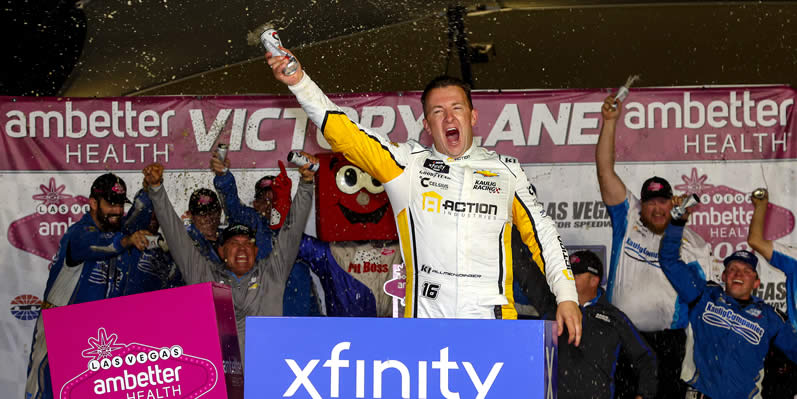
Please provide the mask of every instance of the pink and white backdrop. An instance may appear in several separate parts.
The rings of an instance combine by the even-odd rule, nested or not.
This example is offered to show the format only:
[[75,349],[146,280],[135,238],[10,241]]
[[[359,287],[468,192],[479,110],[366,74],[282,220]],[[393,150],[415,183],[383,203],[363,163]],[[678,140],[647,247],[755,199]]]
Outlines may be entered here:
[[[189,194],[197,187],[212,187],[212,175],[207,168],[210,152],[218,142],[227,142],[242,200],[251,200],[254,182],[265,173],[277,173],[277,162],[293,149],[316,153],[330,148],[291,96],[222,96],[212,97],[58,98],[0,97],[0,124],[3,155],[0,159],[0,185],[4,202],[0,210],[0,264],[5,278],[0,279],[0,300],[8,310],[0,313],[3,338],[0,342],[0,363],[0,391],[17,398],[22,396],[32,330],[38,313],[49,264],[63,232],[86,211],[88,189],[93,179],[109,170],[125,178],[131,196],[141,185],[140,169],[152,162],[161,162],[167,167],[166,186],[178,212],[186,211]],[[772,205],[766,231],[767,238],[797,243],[794,227],[797,144],[791,132],[797,124],[794,89],[783,86],[738,86],[734,87],[634,89],[626,101],[617,134],[617,172],[632,192],[638,192],[642,182],[653,174],[667,178],[677,193],[695,192],[703,199],[690,223],[712,246],[718,259],[738,248],[746,248],[745,238],[752,209],[748,194],[757,187],[768,186]],[[479,111],[476,142],[492,150],[517,157],[568,246],[611,246],[610,224],[598,190],[593,156],[600,125],[600,106],[608,90],[474,92],[474,105]],[[418,92],[332,95],[351,118],[399,142],[411,139],[431,143],[424,131]],[[761,271],[763,283],[757,295],[785,311],[784,275],[766,264]]]

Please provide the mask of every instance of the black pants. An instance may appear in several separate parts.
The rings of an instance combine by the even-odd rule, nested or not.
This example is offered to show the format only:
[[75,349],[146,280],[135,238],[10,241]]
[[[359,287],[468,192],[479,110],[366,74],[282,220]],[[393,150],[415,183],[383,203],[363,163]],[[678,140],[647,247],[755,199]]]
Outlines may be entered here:
[[[668,399],[685,397],[687,385],[680,378],[681,367],[685,352],[685,332],[682,328],[677,330],[667,330],[652,332],[640,332],[643,337],[656,354],[658,365],[657,369],[658,375],[658,391],[657,398]],[[622,399],[633,398],[637,395],[638,377],[638,371],[634,369],[628,358],[621,355],[619,359],[615,375],[616,385],[616,398]]]

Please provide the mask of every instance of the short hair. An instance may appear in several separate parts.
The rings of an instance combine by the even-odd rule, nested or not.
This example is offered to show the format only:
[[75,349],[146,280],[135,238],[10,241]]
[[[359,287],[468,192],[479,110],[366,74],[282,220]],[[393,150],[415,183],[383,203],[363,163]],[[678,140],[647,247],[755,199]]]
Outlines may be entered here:
[[430,91],[434,89],[455,86],[460,88],[465,92],[468,104],[472,110],[473,106],[471,94],[471,88],[469,84],[458,78],[446,75],[441,75],[431,80],[426,86],[422,94],[421,99],[422,107],[425,112],[426,101]]

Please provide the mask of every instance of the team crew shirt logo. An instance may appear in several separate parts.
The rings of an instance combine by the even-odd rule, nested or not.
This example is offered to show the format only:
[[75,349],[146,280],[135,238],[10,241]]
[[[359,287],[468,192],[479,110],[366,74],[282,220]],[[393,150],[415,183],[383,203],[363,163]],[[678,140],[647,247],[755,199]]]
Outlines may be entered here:
[[517,318],[513,303],[511,234],[513,225],[518,228],[536,263],[544,273],[558,301],[570,300],[578,301],[565,250],[550,218],[546,216],[517,160],[474,145],[461,156],[454,159],[416,142],[392,143],[385,137],[367,131],[349,119],[305,74],[299,83],[290,87],[309,116],[321,129],[334,151],[343,153],[353,163],[383,183],[392,205],[407,273],[405,317],[491,318]]

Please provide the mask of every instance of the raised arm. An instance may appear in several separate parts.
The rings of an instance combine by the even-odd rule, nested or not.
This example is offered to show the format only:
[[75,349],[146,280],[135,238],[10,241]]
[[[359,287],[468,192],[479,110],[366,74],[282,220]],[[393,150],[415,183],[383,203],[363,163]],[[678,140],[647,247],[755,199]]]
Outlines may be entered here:
[[320,130],[334,151],[343,153],[346,158],[364,171],[383,183],[389,182],[402,173],[408,161],[410,149],[406,143],[400,144],[391,142],[387,137],[373,132],[351,121],[341,109],[329,99],[299,66],[295,74],[288,76],[281,73],[287,64],[286,57],[272,57],[268,52],[266,57],[276,79],[286,84],[296,97],[303,109]]
[[290,211],[277,238],[274,250],[270,256],[276,259],[269,259],[268,264],[272,265],[276,278],[280,281],[287,281],[294,263],[297,257],[301,243],[302,237],[311,208],[315,173],[310,170],[310,166],[319,162],[314,156],[304,153],[312,162],[302,166],[299,170],[302,177],[299,182],[296,194],[293,199]]
[[747,241],[750,246],[757,252],[763,256],[770,263],[774,252],[773,241],[764,239],[764,227],[768,204],[768,194],[766,191],[764,197],[759,199],[751,196],[754,207],[753,215],[750,223]]
[[680,251],[685,224],[685,220],[683,223],[678,225],[671,223],[666,229],[661,241],[661,246],[659,254],[659,260],[662,270],[678,294],[684,300],[688,303],[693,301],[699,297],[706,286],[706,281],[694,272],[698,268],[691,267],[681,260],[680,255]]
[[213,181],[216,190],[224,207],[224,211],[230,222],[237,224],[243,224],[251,228],[259,231],[261,220],[260,216],[256,210],[243,204],[240,199],[238,193],[236,180],[233,174],[229,169],[229,158],[223,163],[215,157],[211,159],[211,169],[216,175]]
[[151,217],[153,212],[151,200],[149,198],[146,190],[142,189],[136,193],[133,201],[133,205],[128,212],[123,223],[122,231],[125,235],[129,235],[137,231],[146,229],[151,221]]
[[615,145],[616,125],[621,114],[622,102],[617,101],[616,108],[614,107],[615,101],[614,96],[610,95],[605,99],[601,110],[603,119],[602,127],[596,147],[596,151],[595,155],[598,181],[603,202],[608,206],[616,205],[621,203],[625,200],[627,191],[623,182],[616,173],[615,168],[615,155],[616,149]]
[[152,201],[155,213],[157,217],[173,258],[185,280],[189,285],[213,280],[212,271],[217,266],[208,260],[194,245],[179,216],[175,211],[162,184],[163,166],[159,164],[153,164],[146,167],[143,171],[148,188],[149,196]]
[[240,200],[237,189],[237,184],[233,174],[229,169],[230,165],[230,161],[229,157],[222,163],[218,158],[214,157],[210,161],[211,169],[216,175],[213,182],[224,208],[225,213],[229,220],[233,224],[242,224],[248,226],[256,232],[256,244],[259,249],[257,256],[257,260],[263,259],[271,253],[272,247],[272,238],[273,234],[270,226],[265,224],[262,218],[254,208],[244,205]]

